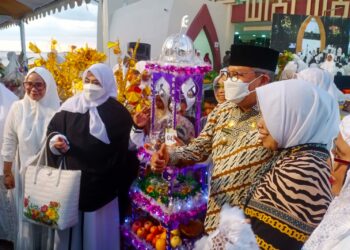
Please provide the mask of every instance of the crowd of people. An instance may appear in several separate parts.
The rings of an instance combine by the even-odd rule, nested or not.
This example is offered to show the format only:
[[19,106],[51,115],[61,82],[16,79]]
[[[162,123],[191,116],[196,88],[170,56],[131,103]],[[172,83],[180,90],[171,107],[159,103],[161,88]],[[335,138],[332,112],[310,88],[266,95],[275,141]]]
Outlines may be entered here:
[[[130,171],[130,165],[127,161],[130,154],[128,147],[130,130],[133,122],[131,116],[125,107],[116,100],[116,85],[112,69],[104,64],[94,64],[83,73],[84,87],[83,92],[69,99],[61,105],[58,95],[55,81],[51,73],[43,67],[35,67],[28,72],[23,82],[25,93],[23,99],[16,101],[16,97],[1,84],[1,127],[2,135],[1,158],[2,162],[1,189],[1,225],[0,229],[2,239],[13,241],[16,249],[119,249],[119,219],[118,197],[124,197],[123,194],[136,174]],[[74,228],[55,232],[53,246],[49,234],[49,228],[28,222],[23,219],[23,192],[25,168],[34,160],[46,140],[50,141],[48,145],[49,150],[48,157],[52,166],[57,165],[61,154],[65,157],[68,169],[77,170],[82,170],[82,177],[80,185],[79,210],[79,222]]]
[[[348,165],[345,154],[339,159],[331,156],[331,152],[335,155],[339,138],[334,142],[339,130],[340,118],[337,91],[333,81],[333,75],[326,71],[318,68],[305,69],[288,80],[273,82],[273,73],[277,63],[278,53],[270,49],[239,45],[232,45],[229,66],[221,71],[217,81],[223,80],[226,102],[220,104],[208,115],[207,122],[199,136],[188,145],[168,149],[164,146],[152,156],[151,164],[154,171],[162,172],[167,164],[179,166],[186,164],[200,162],[211,156],[213,163],[211,174],[209,198],[205,222],[205,230],[209,237],[205,237],[197,244],[196,249],[243,249],[234,247],[246,236],[237,232],[237,224],[218,226],[226,218],[220,218],[220,213],[225,205],[240,207],[248,218],[258,246],[262,249],[320,249],[324,237],[329,240],[326,227],[332,223],[333,229],[340,222],[342,237],[333,236],[331,244],[345,246],[348,235],[349,225],[339,220],[335,222],[331,220],[321,229],[323,218],[329,207],[333,206],[332,201],[337,194],[333,189],[338,184],[338,191],[344,182]],[[346,123],[349,119],[344,119],[340,127],[347,127]],[[222,216],[228,215],[223,209]]]
[[348,58],[341,47],[337,47],[333,45],[329,44],[322,52],[319,48],[311,50],[307,47],[302,51],[298,53],[298,57],[309,67],[319,67],[329,72],[334,75],[350,75],[350,67]]
[[[285,80],[275,81],[275,71],[279,53],[272,49],[247,45],[232,45],[225,57],[225,66],[214,80],[211,90],[205,92],[204,110],[205,116],[199,121],[195,121],[191,115],[192,97],[186,95],[193,87],[190,82],[184,89],[177,112],[176,146],[168,147],[160,143],[161,134],[156,135],[150,167],[153,172],[163,172],[167,165],[179,167],[207,160],[209,168],[209,197],[204,225],[206,236],[197,243],[196,249],[241,249],[239,242],[243,242],[243,234],[237,234],[241,227],[252,231],[244,236],[251,237],[249,249],[345,249],[350,239],[350,225],[348,219],[350,147],[350,116],[345,117],[341,122],[338,103],[341,94],[334,84],[332,74],[320,68],[306,68],[292,74],[284,74]],[[137,173],[138,162],[131,159],[136,157],[134,150],[153,140],[155,135],[150,132],[150,109],[145,108],[131,115],[125,107],[116,100],[116,84],[112,69],[104,64],[94,64],[83,73],[83,91],[61,103],[57,93],[56,83],[51,73],[41,66],[30,69],[23,81],[24,97],[19,99],[0,83],[0,205],[0,239],[14,242],[15,249],[21,250],[44,249],[121,249],[119,226],[125,211],[128,189]],[[51,240],[49,229],[23,220],[23,192],[25,168],[35,160],[42,147],[47,147],[47,157],[51,166],[58,166],[63,156],[69,169],[82,171],[79,202],[79,223],[65,230],[56,230]],[[170,86],[165,80],[156,83],[155,100],[155,121],[153,131],[163,131],[168,128],[172,113]],[[236,214],[232,209],[224,211],[223,207],[237,207],[247,220],[243,220],[239,223],[225,224],[225,216]],[[195,137],[195,122],[201,122],[201,132]]]

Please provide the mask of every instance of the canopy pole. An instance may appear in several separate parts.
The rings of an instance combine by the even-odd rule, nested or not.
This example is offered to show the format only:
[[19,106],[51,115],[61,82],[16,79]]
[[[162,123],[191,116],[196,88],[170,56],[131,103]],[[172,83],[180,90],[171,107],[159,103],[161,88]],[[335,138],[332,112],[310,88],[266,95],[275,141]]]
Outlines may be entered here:
[[23,66],[27,67],[27,60],[26,51],[25,34],[24,22],[25,21],[21,20],[19,22],[20,31],[21,45],[21,47],[23,55],[23,62],[26,64]]

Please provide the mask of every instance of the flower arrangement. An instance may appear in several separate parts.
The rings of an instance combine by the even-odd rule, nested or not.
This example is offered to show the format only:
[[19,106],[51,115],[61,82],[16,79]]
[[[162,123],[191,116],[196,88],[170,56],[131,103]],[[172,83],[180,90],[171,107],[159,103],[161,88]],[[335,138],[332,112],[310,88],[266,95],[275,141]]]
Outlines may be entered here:
[[203,83],[205,84],[209,84],[213,83],[214,79],[218,76],[218,72],[214,71],[216,70],[212,70],[208,72],[207,72],[204,77]]
[[51,201],[47,204],[41,206],[41,207],[36,204],[32,203],[31,204],[30,197],[25,197],[24,200],[24,214],[28,219],[51,226],[57,226],[57,222],[59,218],[59,214],[58,212],[60,207],[60,203],[59,202]]
[[49,52],[45,60],[41,54],[41,50],[34,44],[30,42],[29,45],[29,49],[34,53],[40,56],[38,59],[34,60],[34,63],[29,65],[30,68],[39,66],[43,66],[47,68],[52,74],[57,84],[58,89],[58,93],[60,97],[63,101],[70,97],[77,91],[81,91],[83,86],[82,72],[92,65],[98,63],[103,63],[106,59],[106,54],[99,52],[95,49],[89,48],[87,44],[85,47],[80,48],[76,48],[76,46],[71,46],[71,50],[65,54],[63,62],[58,62],[58,57],[56,48],[57,44],[57,40],[51,39],[51,52]]
[[337,36],[341,34],[341,31],[339,27],[335,25],[333,25],[329,27],[329,30],[333,36]]
[[[118,39],[116,42],[108,42],[107,46],[109,49],[113,49],[113,53],[117,56],[117,62],[116,69],[114,73],[117,84],[118,93],[117,100],[125,105],[130,112],[132,113],[141,111],[143,107],[150,107],[151,103],[149,99],[151,94],[151,89],[148,83],[150,79],[150,74],[145,69],[143,72],[139,72],[136,68],[136,62],[137,64],[136,56],[137,50],[139,46],[139,39],[132,51],[131,57],[122,59],[122,53],[120,47],[120,43]],[[124,75],[124,67],[126,67],[126,72]]]
[[293,60],[293,53],[289,51],[285,50],[284,51],[284,52],[279,55],[278,62],[278,67],[279,71],[278,72],[277,79],[280,79],[281,74],[288,62]]
[[[154,199],[158,202],[165,204],[169,204],[169,189],[168,182],[163,178],[159,175],[152,173],[142,179],[138,180],[138,187],[146,194]],[[184,200],[191,196],[196,195],[200,190],[201,186],[192,176],[179,174],[176,178],[173,184],[173,189],[170,195],[174,198],[179,198],[180,200]]]

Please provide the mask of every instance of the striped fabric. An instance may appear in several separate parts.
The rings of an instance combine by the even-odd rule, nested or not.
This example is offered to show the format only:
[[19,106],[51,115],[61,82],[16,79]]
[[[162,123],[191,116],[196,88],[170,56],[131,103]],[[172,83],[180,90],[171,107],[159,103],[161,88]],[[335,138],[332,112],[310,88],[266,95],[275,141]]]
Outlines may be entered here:
[[262,165],[264,163],[269,160],[271,156],[271,152],[263,148],[258,142],[258,133],[256,127],[257,122],[260,117],[259,113],[255,108],[248,112],[243,112],[238,106],[231,102],[225,102],[211,112],[206,125],[199,136],[195,139],[187,146],[176,148],[171,154],[171,164],[179,164],[187,162],[198,162],[203,160],[211,154],[214,163],[207,213],[205,223],[205,228],[207,233],[216,229],[219,221],[219,214],[222,207],[226,202],[233,206],[238,205],[242,205],[242,200],[250,186],[253,177]]
[[275,161],[273,160],[269,163],[271,167],[267,172],[260,177],[259,183],[253,191],[251,198],[245,210],[246,215],[250,217],[253,230],[259,240],[261,249],[300,249],[311,233],[321,221],[332,199],[330,181],[329,183],[330,169],[326,162],[329,157],[329,153],[324,146],[317,144],[308,144],[288,149],[286,149],[277,156]]

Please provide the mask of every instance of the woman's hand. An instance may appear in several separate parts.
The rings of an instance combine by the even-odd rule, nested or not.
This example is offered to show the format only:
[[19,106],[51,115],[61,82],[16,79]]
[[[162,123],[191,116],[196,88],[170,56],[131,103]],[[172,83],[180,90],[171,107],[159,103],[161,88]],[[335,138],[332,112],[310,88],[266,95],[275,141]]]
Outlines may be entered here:
[[14,176],[13,177],[12,173],[8,174],[5,174],[4,177],[4,185],[6,189],[13,189],[15,187],[15,183]]
[[15,186],[15,181],[14,177],[12,173],[12,162],[10,162],[4,161],[4,166],[3,170],[4,178],[4,185],[6,189],[13,189]]
[[61,137],[57,137],[56,141],[55,141],[53,146],[59,151],[62,153],[66,153],[69,149],[69,147],[65,139]]

